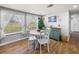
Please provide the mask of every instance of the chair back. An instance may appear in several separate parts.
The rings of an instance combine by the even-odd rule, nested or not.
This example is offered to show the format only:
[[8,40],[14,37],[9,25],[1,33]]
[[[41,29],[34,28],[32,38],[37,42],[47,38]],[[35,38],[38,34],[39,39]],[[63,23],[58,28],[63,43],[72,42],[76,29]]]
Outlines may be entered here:
[[40,39],[38,39],[38,42],[41,44],[49,43],[50,39],[49,41],[49,31],[44,31],[46,30],[40,32]]
[[40,39],[50,40],[49,39],[49,30],[43,30],[45,31],[41,31],[40,34]]

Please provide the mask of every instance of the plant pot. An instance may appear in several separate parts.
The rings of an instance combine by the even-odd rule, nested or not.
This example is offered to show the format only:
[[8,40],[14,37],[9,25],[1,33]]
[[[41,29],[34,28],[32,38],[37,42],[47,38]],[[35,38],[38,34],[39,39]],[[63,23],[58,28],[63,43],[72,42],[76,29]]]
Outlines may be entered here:
[[40,29],[38,29],[37,32],[40,32]]

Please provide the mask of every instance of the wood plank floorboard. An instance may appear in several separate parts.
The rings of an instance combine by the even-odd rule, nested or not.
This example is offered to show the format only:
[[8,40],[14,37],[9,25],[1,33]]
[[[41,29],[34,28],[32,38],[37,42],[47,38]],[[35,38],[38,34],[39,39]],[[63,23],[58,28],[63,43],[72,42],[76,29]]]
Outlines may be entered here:
[[[50,52],[47,51],[47,47],[46,46],[42,46],[42,54],[78,54],[79,52],[79,46],[77,45],[79,45],[78,41],[79,43],[78,39],[79,39],[78,37],[76,37],[75,38],[73,34],[72,37],[71,37],[69,42],[56,41],[51,39],[50,40]],[[26,39],[24,40],[18,41],[7,45],[3,46],[0,47],[0,54],[37,54],[41,53],[39,52],[39,48],[35,49],[32,48],[28,49],[28,44],[27,45],[28,41]],[[29,45],[29,46],[33,46],[33,44]],[[75,36],[76,36],[79,34],[76,35],[75,33]]]

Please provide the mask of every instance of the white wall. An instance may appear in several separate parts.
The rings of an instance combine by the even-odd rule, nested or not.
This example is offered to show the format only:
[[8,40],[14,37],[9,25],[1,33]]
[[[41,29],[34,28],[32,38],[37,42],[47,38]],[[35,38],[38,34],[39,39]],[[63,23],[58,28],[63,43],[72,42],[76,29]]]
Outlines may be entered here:
[[[67,10],[66,12],[58,13],[54,13],[47,15],[44,16],[45,20],[45,25],[48,26],[53,25],[51,26],[57,27],[58,24],[60,24],[61,28],[61,34],[62,32],[65,36],[69,36],[69,12]],[[57,22],[55,23],[56,22],[49,23],[48,21],[48,17],[50,17],[51,16],[57,16]]]

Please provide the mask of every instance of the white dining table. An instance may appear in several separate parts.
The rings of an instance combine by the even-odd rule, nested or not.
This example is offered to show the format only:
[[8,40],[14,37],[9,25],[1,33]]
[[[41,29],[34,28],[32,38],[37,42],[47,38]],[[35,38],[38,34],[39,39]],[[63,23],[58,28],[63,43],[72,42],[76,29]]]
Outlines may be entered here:
[[[30,30],[32,31],[28,32],[36,37],[36,40],[34,40],[36,44],[35,45],[35,50],[38,46],[38,40],[37,42],[39,35],[40,37],[40,32],[39,32],[36,30]],[[32,39],[33,41],[33,38]]]
[[28,33],[35,35],[41,35],[39,34],[41,33],[36,30],[32,30]]

